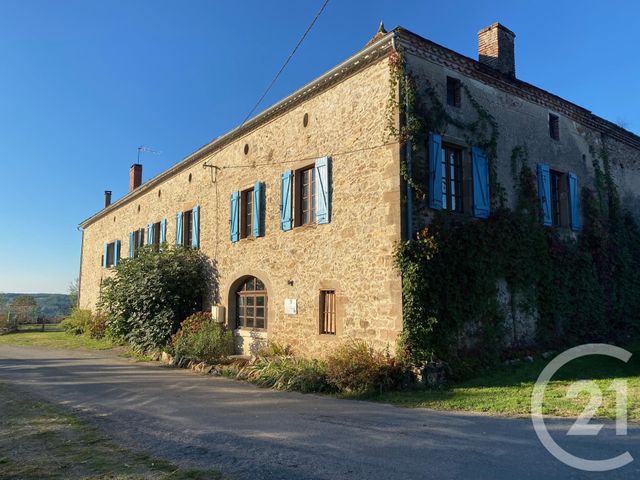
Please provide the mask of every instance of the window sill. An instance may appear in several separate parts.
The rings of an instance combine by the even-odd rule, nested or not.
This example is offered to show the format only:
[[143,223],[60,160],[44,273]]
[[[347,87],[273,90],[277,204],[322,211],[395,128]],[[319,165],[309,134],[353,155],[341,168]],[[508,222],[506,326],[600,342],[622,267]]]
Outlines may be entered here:
[[319,224],[315,223],[303,224],[305,225],[294,226],[292,229],[293,232],[302,232],[306,230],[319,228]]

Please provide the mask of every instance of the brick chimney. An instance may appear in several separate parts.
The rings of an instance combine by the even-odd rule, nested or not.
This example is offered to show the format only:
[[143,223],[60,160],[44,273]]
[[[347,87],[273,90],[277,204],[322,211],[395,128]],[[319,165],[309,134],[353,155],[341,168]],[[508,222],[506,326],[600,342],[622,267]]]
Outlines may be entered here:
[[130,169],[130,173],[129,192],[140,186],[142,182],[142,165],[137,163],[132,165]]
[[110,191],[104,191],[104,208],[106,208],[111,205],[111,200],[112,192]]
[[499,23],[494,23],[478,32],[478,47],[479,61],[484,64],[499,71],[508,76],[515,77],[515,59],[514,44],[515,34],[510,30]]

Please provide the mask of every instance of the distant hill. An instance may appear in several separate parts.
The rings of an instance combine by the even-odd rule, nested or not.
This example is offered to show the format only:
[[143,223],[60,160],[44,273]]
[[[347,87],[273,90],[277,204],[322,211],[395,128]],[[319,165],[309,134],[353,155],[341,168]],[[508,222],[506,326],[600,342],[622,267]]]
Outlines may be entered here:
[[31,294],[9,293],[0,294],[0,302],[4,301],[5,304],[9,304],[15,298],[22,295],[30,295],[35,299],[40,310],[41,315],[47,318],[58,318],[67,316],[71,310],[71,303],[70,296],[65,294]]

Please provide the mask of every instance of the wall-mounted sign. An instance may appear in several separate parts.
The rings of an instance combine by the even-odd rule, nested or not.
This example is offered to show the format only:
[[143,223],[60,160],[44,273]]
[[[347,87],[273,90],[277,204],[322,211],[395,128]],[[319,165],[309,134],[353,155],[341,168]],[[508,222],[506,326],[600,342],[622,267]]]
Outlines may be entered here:
[[297,300],[295,299],[285,299],[284,304],[285,315],[286,314],[291,315],[296,315],[297,313]]

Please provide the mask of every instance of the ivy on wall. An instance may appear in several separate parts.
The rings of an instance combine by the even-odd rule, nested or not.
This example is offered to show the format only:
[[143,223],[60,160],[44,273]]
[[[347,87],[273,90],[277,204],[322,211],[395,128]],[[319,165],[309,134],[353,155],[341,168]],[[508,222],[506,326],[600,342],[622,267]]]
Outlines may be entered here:
[[[520,336],[517,321],[505,322],[508,312],[512,320],[522,311],[536,317],[536,343],[539,348],[559,348],[589,341],[623,341],[637,335],[640,324],[640,232],[631,215],[623,211],[611,173],[604,138],[600,148],[592,151],[596,176],[596,190],[582,190],[583,229],[578,235],[541,226],[535,174],[529,164],[526,145],[514,146],[510,160],[515,192],[515,202],[512,208],[506,206],[504,189],[498,182],[496,165],[499,134],[497,122],[474,98],[466,85],[461,86],[476,115],[472,121],[464,122],[450,116],[427,79],[419,78],[422,91],[418,92],[416,78],[406,70],[402,54],[395,53],[390,56],[390,95],[387,107],[387,134],[402,143],[411,142],[412,152],[419,158],[429,132],[445,133],[450,125],[464,133],[467,143],[484,149],[489,160],[492,213],[485,221],[445,211],[431,212],[429,226],[418,232],[417,236],[396,246],[395,261],[403,279],[404,325],[402,345],[407,355],[417,363],[436,357],[448,361],[458,376],[465,376],[480,367],[494,364],[504,353],[509,339],[516,344]],[[427,178],[410,174],[405,162],[400,171],[418,200],[426,198]],[[506,282],[511,304],[506,309],[498,300],[498,283]],[[399,112],[401,120],[399,128],[396,119]]]

